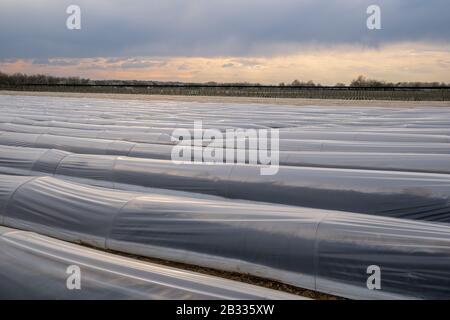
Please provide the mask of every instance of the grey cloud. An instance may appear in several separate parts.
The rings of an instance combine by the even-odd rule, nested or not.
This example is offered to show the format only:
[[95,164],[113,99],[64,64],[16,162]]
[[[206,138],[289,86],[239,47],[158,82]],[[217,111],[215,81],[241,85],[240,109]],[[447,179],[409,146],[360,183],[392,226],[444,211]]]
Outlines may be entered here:
[[0,58],[0,64],[12,64],[18,61],[20,59],[14,58]]
[[239,59],[238,62],[240,65],[248,67],[255,67],[263,65],[260,62],[249,59]]
[[234,64],[232,63],[225,63],[227,64],[223,64],[222,67],[225,68],[229,68],[234,67]]
[[137,61],[134,61],[130,62],[126,62],[121,64],[120,67],[125,69],[129,69],[134,68],[132,69],[141,68],[151,68],[162,67],[166,65],[166,63],[164,62],[153,62]]
[[32,63],[36,65],[40,65],[57,66],[75,66],[80,64],[80,61],[77,59],[56,59],[40,58],[36,58],[38,59],[33,59]]
[[[153,56],[262,56],[287,53],[308,45],[360,44],[371,46],[400,41],[417,41],[450,42],[450,2],[446,0],[247,0],[134,0],[126,1],[116,0],[76,1],[82,10],[82,29],[77,31],[66,30],[65,24],[67,7],[74,0],[24,0],[20,1],[2,0],[0,4],[0,58],[29,58],[42,59],[54,57],[60,58]],[[381,5],[383,31],[369,31],[366,27],[366,8],[375,2]]]
[[177,67],[179,68],[176,68],[180,71],[185,71],[190,69],[190,66],[187,64],[183,64]]

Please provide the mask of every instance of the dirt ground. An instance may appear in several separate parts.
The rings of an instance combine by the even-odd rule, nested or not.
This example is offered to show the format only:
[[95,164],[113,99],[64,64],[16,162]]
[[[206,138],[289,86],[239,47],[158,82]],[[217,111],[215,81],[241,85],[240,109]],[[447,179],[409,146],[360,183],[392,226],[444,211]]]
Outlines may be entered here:
[[266,288],[279,291],[286,292],[291,294],[316,300],[347,300],[347,299],[331,295],[286,284],[277,281],[240,273],[223,271],[215,269],[175,262],[154,258],[145,257],[109,250],[104,250],[104,251],[115,254],[143,261],[166,266],[194,272],[241,282]]
[[450,101],[396,101],[374,100],[337,100],[331,99],[327,100],[321,99],[303,99],[281,98],[263,98],[241,97],[202,96],[181,96],[159,95],[127,94],[82,93],[58,92],[37,92],[15,91],[0,91],[0,95],[42,96],[61,97],[84,98],[111,99],[150,101],[169,101],[192,102],[215,103],[244,103],[242,104],[254,103],[282,105],[303,106],[360,106],[385,107],[404,107],[408,108],[419,107],[450,107]]

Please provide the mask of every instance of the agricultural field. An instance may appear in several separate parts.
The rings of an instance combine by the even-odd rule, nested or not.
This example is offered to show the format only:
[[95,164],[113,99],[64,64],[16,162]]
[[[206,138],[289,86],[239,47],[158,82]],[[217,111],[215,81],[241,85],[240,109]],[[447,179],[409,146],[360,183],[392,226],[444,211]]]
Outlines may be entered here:
[[273,98],[332,99],[355,100],[421,101],[450,101],[450,87],[430,87],[428,88],[412,87],[325,87],[265,86],[244,86],[222,85],[215,86],[205,85],[106,85],[41,85],[37,84],[33,85],[4,85],[0,84],[0,90],[17,90],[43,92],[58,92],[93,93],[162,95],[201,96],[236,97]]
[[[357,102],[347,105],[318,105],[311,101],[300,106],[280,103],[241,101],[183,101],[179,99],[133,99],[132,95],[120,98],[31,95],[0,95],[0,254],[10,258],[0,260],[0,297],[8,298],[55,298],[226,299],[304,299],[308,298],[391,299],[450,299],[450,107],[431,103],[379,102],[371,106]],[[66,266],[75,260],[86,273],[83,291],[66,291]],[[37,285],[45,280],[48,289],[42,292]]]

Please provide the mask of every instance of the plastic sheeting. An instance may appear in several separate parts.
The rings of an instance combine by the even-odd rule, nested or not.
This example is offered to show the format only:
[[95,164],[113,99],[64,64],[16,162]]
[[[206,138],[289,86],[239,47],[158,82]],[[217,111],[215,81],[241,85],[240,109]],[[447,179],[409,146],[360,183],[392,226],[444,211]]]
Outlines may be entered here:
[[[94,143],[101,145],[116,140],[131,142],[138,149],[156,148],[154,145],[171,143],[170,136],[175,128],[193,129],[195,120],[202,120],[204,128],[212,128],[224,131],[230,128],[280,128],[280,150],[287,151],[401,153],[417,153],[450,154],[450,120],[445,108],[404,108],[316,107],[312,106],[302,107],[262,105],[250,104],[215,104],[180,102],[152,102],[88,99],[67,99],[44,97],[13,97],[1,96],[0,101],[0,132],[39,134],[55,136],[55,138],[46,137],[30,146],[52,148],[46,142],[53,143],[61,148],[73,148],[77,140],[68,140],[63,138],[75,138],[98,139],[82,142],[87,145]],[[5,135],[5,143],[26,143],[27,135]],[[74,152],[91,153],[81,148]]]
[[[9,174],[0,176],[0,224],[62,239],[119,251],[270,278],[298,286],[353,298],[450,298],[450,251],[449,199],[450,113],[447,108],[301,107],[243,104],[217,104],[170,102],[0,96],[0,173]],[[204,164],[176,165],[169,161],[173,142],[167,140],[176,127],[192,130],[195,120],[203,120],[203,127],[224,130],[231,128],[280,128],[280,170],[276,176],[260,176],[260,166],[239,164],[216,165]],[[380,266],[382,291],[367,289],[368,266]],[[3,263],[0,270],[13,275],[12,265],[22,263],[17,260],[11,264]],[[41,259],[27,261],[29,270],[37,268]],[[30,284],[38,278],[31,276]]]
[[[79,153],[94,154],[102,154],[125,155],[149,158],[155,157],[162,151],[166,159],[170,153],[174,144],[138,143],[127,141],[64,136],[49,134],[39,134],[8,132],[0,132],[0,145],[33,147],[38,148],[52,148]],[[375,142],[319,140],[280,140],[279,150],[285,152],[311,151],[320,152],[352,152],[375,153],[401,153],[450,154],[450,144],[446,143],[429,143],[403,142]]]
[[298,128],[309,129],[334,130],[347,127],[347,131],[368,131],[376,129],[383,132],[388,132],[392,129],[432,129],[445,128],[438,134],[444,134],[446,128],[450,128],[450,121],[446,108],[432,107],[413,108],[377,107],[323,107],[309,106],[299,107],[263,104],[221,103],[222,104],[172,101],[140,101],[126,100],[70,98],[2,96],[0,108],[3,121],[10,120],[58,121],[73,123],[138,127],[183,127],[192,128],[192,121],[202,119],[205,127],[217,128],[236,127],[245,128],[270,127],[285,128],[289,130]]
[[119,189],[158,188],[201,193],[233,198],[305,206],[316,208],[340,210],[411,219],[450,222],[450,175],[435,174],[314,168],[302,167],[280,167],[278,174],[271,176],[262,176],[258,174],[259,167],[250,165],[190,164],[177,165],[169,161],[110,156],[72,154],[55,150],[0,147],[0,173],[48,175],[94,185]]
[[[338,151],[331,152],[325,151],[279,151],[279,165],[296,166],[312,166],[336,168],[345,168],[425,172],[450,173],[450,154],[438,149],[420,147],[419,153],[400,153],[398,147],[393,147],[381,153],[368,152]],[[138,143],[117,140],[95,139],[48,135],[26,134],[20,133],[0,132],[0,145],[19,147],[52,148],[75,153],[107,155],[122,155],[132,157],[152,159],[171,160],[173,145]],[[201,148],[192,146],[191,151],[192,155]],[[215,161],[204,154],[204,162]],[[246,162],[248,162],[248,150],[244,150]],[[226,156],[224,152],[224,163]]]
[[116,140],[122,140],[134,142],[169,144],[172,144],[170,135],[169,134],[141,132],[109,130],[85,130],[77,129],[40,126],[20,125],[0,123],[0,131],[37,134],[47,134],[74,137]]
[[[33,121],[26,124],[4,123],[0,122],[0,131],[16,132],[21,133],[50,134],[63,136],[82,137],[105,139],[123,140],[135,142],[152,143],[162,143],[171,144],[171,137],[175,128],[163,128],[133,127],[106,125],[102,126],[98,125],[74,124],[65,122],[51,121]],[[436,143],[450,143],[450,137],[439,132],[432,135],[428,134],[369,132],[347,132],[343,131],[339,132],[300,130],[295,131],[281,130],[280,135],[280,140],[288,140],[289,144],[293,144],[297,141],[312,140],[338,140],[352,142],[360,141],[373,142]],[[192,128],[186,128],[191,134],[193,137],[193,132]]]
[[[140,261],[94,250],[33,233],[8,228],[0,227],[0,284],[0,299],[159,299],[184,300],[213,299],[303,299],[300,297],[255,286],[210,276]],[[69,275],[66,271],[68,267],[74,265],[80,267],[80,290],[69,290],[66,285]]]
[[[80,185],[48,177],[28,178],[9,176],[0,176],[1,186],[9,186],[7,191],[2,187],[3,210],[3,224],[9,227],[33,231],[42,234],[74,242],[86,243],[102,248],[154,257],[231,271],[237,271],[278,280],[298,286],[355,298],[450,298],[450,229],[445,225],[306,208],[224,200],[205,196],[190,197],[185,194],[153,192],[143,194],[117,191]],[[368,290],[366,286],[367,275],[366,271],[369,265],[379,265],[383,270],[383,291]]]

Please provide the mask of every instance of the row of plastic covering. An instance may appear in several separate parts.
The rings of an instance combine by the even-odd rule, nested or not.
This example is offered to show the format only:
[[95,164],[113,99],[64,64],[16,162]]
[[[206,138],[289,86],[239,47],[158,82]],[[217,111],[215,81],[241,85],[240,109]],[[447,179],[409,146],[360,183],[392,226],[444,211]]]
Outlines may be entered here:
[[[47,134],[77,137],[86,137],[90,138],[122,140],[134,142],[153,143],[173,143],[171,139],[176,128],[162,128],[134,127],[107,125],[103,126],[99,125],[77,124],[54,121],[27,121],[27,124],[19,124],[7,122],[0,122],[0,131],[40,134]],[[450,143],[450,136],[439,133],[433,134],[426,134],[370,132],[335,132],[314,130],[279,130],[279,136],[281,140],[336,140],[352,142],[357,141],[375,142],[438,143]],[[193,124],[191,128],[185,128],[193,138],[194,135]],[[198,131],[203,135],[205,129]]]
[[[0,227],[0,299],[150,299],[154,300],[177,299],[183,300],[212,299],[305,299],[300,297],[264,288],[215,277],[144,262],[107,253],[29,232]],[[79,275],[79,280],[73,277]]]
[[224,197],[346,211],[401,218],[445,222],[450,222],[450,175],[384,171],[298,167],[280,167],[278,173],[273,176],[260,175],[261,166],[216,164],[176,164],[170,161],[111,156],[73,154],[56,150],[0,147],[0,174],[43,175],[73,180],[83,183],[110,188],[145,191],[144,188],[158,188],[208,194]]
[[[263,129],[276,128],[280,129],[280,137],[285,139],[302,140],[314,139],[321,140],[368,141],[393,141],[402,142],[415,141],[438,142],[446,142],[450,133],[450,129],[444,126],[417,127],[411,124],[402,124],[399,128],[391,124],[373,126],[373,123],[365,123],[365,126],[353,126],[341,123],[330,126],[316,126],[307,125],[299,127],[280,127],[272,122],[272,126],[253,126],[249,124],[243,126],[243,128]],[[163,123],[156,119],[151,122],[139,123],[108,121],[101,119],[82,119],[64,118],[60,120],[48,120],[48,118],[56,118],[51,116],[41,116],[39,120],[32,120],[25,114],[16,117],[4,116],[0,117],[1,130],[7,131],[37,133],[44,128],[58,129],[62,132],[66,129],[71,129],[75,132],[90,131],[93,135],[103,131],[116,131],[115,135],[122,133],[133,132],[137,134],[162,134],[171,135],[176,128],[183,128],[189,130],[193,129],[194,122],[199,118],[179,123],[172,122],[168,123]],[[213,124],[201,121],[204,129],[217,129],[223,131],[234,128],[236,126],[223,126],[222,121]],[[59,112],[67,113],[66,109]],[[30,129],[25,126],[32,126]]]
[[[306,288],[353,298],[418,298],[437,299],[450,298],[450,231],[447,225],[325,210],[219,199],[214,197],[157,191],[143,194],[91,187],[47,177],[0,176],[1,225],[31,231],[68,241],[87,244],[112,250],[259,276]],[[377,266],[380,270],[382,290],[371,290],[368,284],[372,266]]]
[[329,128],[344,127],[357,130],[383,129],[387,132],[391,128],[416,128],[420,129],[447,128],[447,133],[450,126],[450,121],[446,109],[437,107],[392,108],[384,107],[345,107],[289,106],[264,104],[222,103],[208,103],[169,101],[144,101],[77,98],[38,97],[0,96],[0,109],[3,118],[13,119],[17,117],[27,120],[44,121],[50,120],[75,123],[153,127],[191,127],[194,120],[203,119],[205,126],[215,128],[239,127],[244,128],[272,127],[283,128]]
[[[132,130],[128,131],[125,126],[123,130],[86,130],[67,128],[41,126],[27,125],[21,125],[0,123],[0,131],[37,134],[45,134],[75,137],[79,137],[99,139],[116,140],[121,140],[133,142],[164,144],[173,144],[171,138],[171,134],[175,129],[167,129],[171,133],[165,134],[158,132],[136,132]],[[162,131],[159,129],[155,129],[155,131]]]
[[[415,141],[424,139],[427,141],[442,142],[449,141],[445,138],[450,135],[450,129],[440,126],[425,128],[416,128],[409,124],[404,124],[399,127],[394,127],[390,124],[387,124],[388,127],[374,126],[369,123],[362,127],[358,126],[351,126],[340,123],[339,126],[314,127],[310,126],[300,127],[280,127],[276,125],[268,126],[260,126],[248,124],[243,127],[256,129],[261,128],[279,128],[281,137],[288,139],[336,139],[335,132],[339,140],[364,141],[402,141],[406,142],[411,140],[405,135],[415,136]],[[111,131],[124,132],[147,133],[160,133],[171,134],[175,128],[183,128],[192,130],[194,122],[200,120],[193,118],[189,121],[183,118],[183,122],[162,122],[156,119],[151,122],[139,123],[118,124],[113,121],[106,121],[103,119],[82,119],[64,118],[60,120],[47,120],[54,117],[47,114],[47,116],[41,116],[39,120],[31,120],[27,114],[19,113],[14,118],[4,114],[0,119],[0,122],[5,130],[9,130],[21,132],[25,125],[36,127],[26,130],[39,130],[44,127],[50,127],[55,129],[60,128],[94,131]],[[222,121],[214,123],[201,121],[205,128],[214,128],[222,130],[230,129],[236,126],[223,126]],[[61,110],[60,112],[68,113],[68,110]],[[422,137],[429,134],[430,138]],[[90,122],[99,122],[97,125]],[[201,119],[205,118],[204,114]]]
[[[1,131],[0,134],[0,144],[14,146],[24,146],[42,148],[59,148],[63,150],[79,153],[110,154],[125,155],[148,158],[158,156],[161,152],[167,157],[170,153],[174,144],[168,143],[170,137],[165,135],[158,136],[166,140],[155,143],[143,143],[120,140],[100,139],[49,134],[39,134]],[[322,140],[279,140],[278,149],[285,152],[309,151],[324,152],[336,152],[409,153],[450,154],[450,143],[398,142],[389,142]],[[245,139],[241,140],[247,149],[259,149],[258,140],[252,139]],[[221,146],[226,146],[226,142],[221,142],[224,140],[215,140]],[[208,142],[204,142],[204,146],[213,146]],[[133,140],[143,141],[143,139],[137,138]],[[105,139],[109,133],[104,135]],[[269,135],[269,142],[272,140]],[[236,146],[238,142],[234,140]]]
[[[396,147],[392,145],[387,148],[374,148],[370,147],[364,152],[356,151],[364,147],[350,143],[346,145],[349,149],[344,152],[338,150],[345,149],[345,143],[340,143],[333,148],[321,148],[318,144],[316,148],[310,148],[315,142],[305,144],[301,150],[317,150],[315,151],[280,151],[278,156],[270,152],[262,155],[277,164],[288,166],[302,166],[363,169],[443,173],[449,173],[450,161],[450,144],[446,144],[441,148],[435,148],[433,144],[428,144],[412,149],[406,145]],[[226,151],[222,151],[223,161],[220,161],[219,149],[210,149],[198,147],[179,147],[175,152],[172,145],[138,143],[117,140],[95,139],[61,136],[3,132],[0,136],[0,145],[6,146],[53,149],[82,154],[109,155],[127,156],[137,158],[172,160],[174,151],[177,159],[197,160],[199,153],[204,162],[231,162],[248,163],[250,158],[250,150],[236,149],[231,158]],[[257,164],[267,163],[267,159],[262,159],[259,151],[258,155]],[[379,149],[384,152],[368,152]],[[408,153],[399,153],[408,148]],[[243,160],[237,156],[239,152]],[[325,151],[325,149],[334,151]]]

